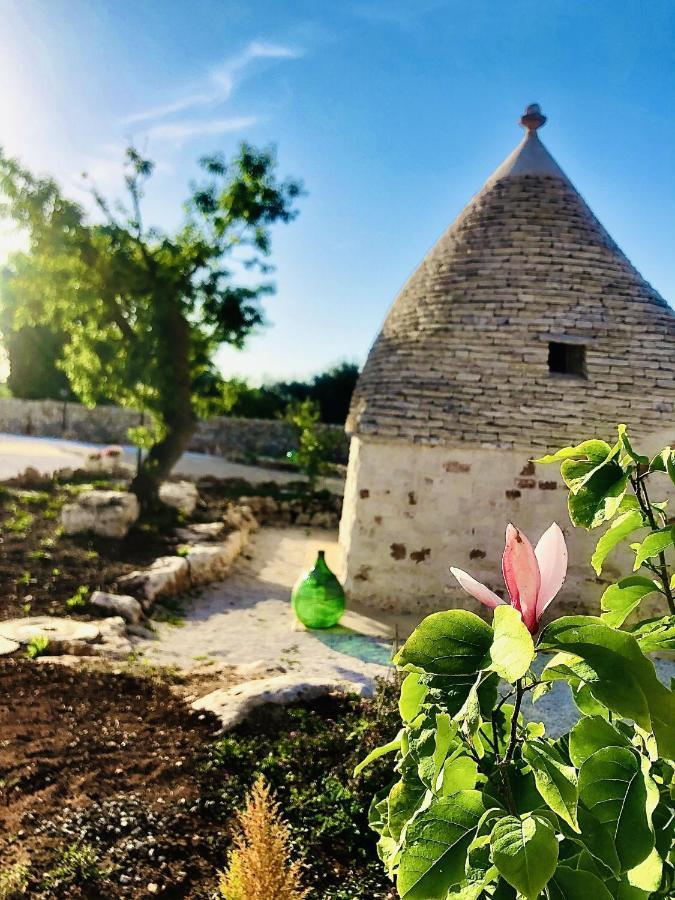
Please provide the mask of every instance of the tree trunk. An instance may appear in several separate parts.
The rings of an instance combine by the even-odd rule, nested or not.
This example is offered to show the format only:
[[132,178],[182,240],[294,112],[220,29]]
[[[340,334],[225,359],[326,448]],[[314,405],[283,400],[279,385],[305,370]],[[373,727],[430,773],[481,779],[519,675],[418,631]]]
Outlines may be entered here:
[[189,354],[189,325],[181,310],[177,299],[171,298],[166,304],[158,324],[163,351],[162,368],[165,373],[165,383],[160,400],[162,417],[166,430],[165,437],[151,448],[138,473],[132,482],[131,489],[137,496],[142,509],[146,510],[160,507],[159,488],[187,448],[197,424],[197,419],[192,406],[191,376]]

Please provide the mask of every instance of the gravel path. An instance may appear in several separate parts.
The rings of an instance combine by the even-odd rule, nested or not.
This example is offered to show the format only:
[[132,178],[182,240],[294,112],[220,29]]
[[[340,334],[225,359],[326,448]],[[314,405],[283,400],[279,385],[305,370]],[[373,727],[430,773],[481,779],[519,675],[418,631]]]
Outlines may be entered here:
[[253,537],[245,556],[240,557],[226,581],[207,589],[186,609],[183,627],[161,624],[157,625],[158,641],[140,641],[138,648],[150,662],[187,668],[203,667],[206,661],[216,661],[236,665],[262,661],[271,666],[279,666],[300,676],[332,678],[367,684],[375,677],[387,674],[392,645],[388,627],[382,623],[351,610],[346,613],[340,625],[332,629],[310,632],[297,625],[290,606],[290,590],[300,573],[311,566],[319,549],[326,549],[328,564],[336,568],[338,549],[334,534],[320,530],[264,528]]
[[[409,618],[397,620],[373,611],[369,614],[349,608],[339,627],[325,631],[298,630],[290,605],[291,588],[300,573],[311,566],[319,549],[325,549],[329,565],[336,571],[339,560],[339,547],[333,534],[321,530],[264,528],[253,537],[245,557],[240,557],[227,581],[206,590],[186,609],[184,626],[157,625],[158,641],[140,641],[138,648],[150,662],[187,669],[201,667],[209,660],[235,665],[262,661],[271,666],[279,666],[301,677],[317,677],[369,684],[374,677],[388,675],[395,630],[404,638],[416,623]],[[534,707],[527,696],[523,704],[524,718],[544,721],[549,734],[556,737],[569,729],[579,717],[566,685],[558,682]],[[657,659],[657,672],[666,684],[675,673],[675,663]],[[538,664],[543,667],[547,659],[541,659]]]

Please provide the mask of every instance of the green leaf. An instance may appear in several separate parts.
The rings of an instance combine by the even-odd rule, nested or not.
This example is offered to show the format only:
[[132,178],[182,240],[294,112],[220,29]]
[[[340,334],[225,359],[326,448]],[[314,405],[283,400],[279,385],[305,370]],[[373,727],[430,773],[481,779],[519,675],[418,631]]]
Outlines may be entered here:
[[402,730],[393,740],[386,744],[374,749],[356,766],[353,773],[353,777],[357,776],[371,763],[377,759],[382,757],[390,753],[401,750],[401,742]]
[[568,509],[572,523],[577,526],[590,530],[600,525],[611,518],[618,510],[623,499],[627,486],[627,477],[616,463],[612,463],[601,468],[575,493],[570,492],[568,496]]
[[642,599],[658,589],[654,581],[646,577],[640,576],[629,576],[610,586],[606,589],[601,598],[601,607],[603,611],[602,620],[607,624],[614,627],[619,627],[625,620],[639,605]]
[[398,841],[403,828],[418,810],[426,796],[426,789],[415,773],[414,776],[407,774],[393,786],[389,794],[387,804],[388,813],[387,822],[389,833],[394,840]]
[[461,790],[473,790],[476,786],[478,775],[477,763],[468,756],[461,756],[444,761],[443,776],[439,791],[439,796],[449,796]]
[[418,773],[421,780],[430,789],[435,790],[437,781],[448,753],[452,740],[456,733],[458,727],[452,723],[447,713],[437,713],[436,718],[436,726],[434,732],[434,747],[432,755],[420,759],[418,766]]
[[630,458],[639,465],[645,466],[649,464],[649,457],[638,453],[634,450],[628,436],[625,424],[622,424],[618,426],[619,439],[624,449]]
[[577,820],[577,807],[579,795],[577,783],[577,773],[573,767],[566,765],[554,748],[538,739],[524,742],[522,749],[522,755],[532,768],[537,789],[542,798],[549,807],[576,831],[580,831]]
[[675,616],[667,616],[644,621],[631,630],[631,634],[636,638],[643,653],[675,650]]
[[514,683],[524,676],[535,656],[534,646],[532,636],[523,622],[520,612],[511,606],[501,605],[495,609],[493,622],[494,638],[490,650],[491,668],[505,680]]
[[555,832],[548,820],[543,817],[528,813],[521,817],[507,816],[499,820],[494,827],[491,836],[491,844],[493,860],[502,877],[528,900],[536,900],[556,869],[558,857],[558,844]]
[[670,455],[666,460],[666,468],[669,476],[672,483],[675,484],[675,451],[671,451]]
[[566,681],[571,689],[573,701],[584,715],[600,715],[607,718],[609,714],[608,710],[593,697],[583,677],[589,674],[588,669],[582,660],[571,654],[562,652],[556,654],[547,666],[543,669],[541,677],[544,684],[557,681]]
[[670,459],[672,452],[670,447],[666,447],[655,455],[652,459],[649,465],[649,471],[651,472],[655,471],[666,472],[669,459]]
[[612,451],[611,445],[601,440],[593,439],[582,442],[578,445],[565,447],[553,454],[544,456],[532,461],[542,464],[548,464],[569,459],[581,459],[585,458],[598,462],[602,462],[609,456]]
[[619,747],[608,747],[597,751],[584,761],[579,771],[579,790],[581,799],[592,814],[608,828],[613,838],[618,856],[624,870],[632,869],[646,859],[654,846],[654,838],[647,809],[647,786],[636,754],[627,748]]
[[444,900],[450,887],[461,882],[464,877],[468,846],[474,838],[485,808],[480,791],[458,791],[451,796],[433,800],[429,807],[418,815],[407,829],[405,846],[401,855],[397,881],[397,888],[402,900]]
[[612,895],[599,877],[587,871],[573,869],[566,866],[559,866],[549,882],[547,888],[549,900],[613,900]]
[[615,547],[626,537],[634,531],[644,525],[643,516],[639,510],[633,510],[622,514],[615,519],[609,528],[599,540],[591,559],[591,563],[597,575],[601,574],[603,563],[610,552]]
[[635,572],[648,559],[656,556],[675,543],[675,527],[671,526],[649,534],[640,545],[637,551],[634,567]]
[[619,859],[613,837],[609,829],[580,803],[577,810],[579,823],[581,830],[581,835],[571,834],[573,840],[581,843],[591,855],[599,868],[609,876],[616,876],[621,870],[621,863]]
[[411,671],[402,682],[399,703],[399,711],[403,722],[411,722],[419,713],[426,697],[428,691],[428,687],[420,681],[420,674]]
[[622,471],[614,459],[619,449],[618,443],[605,457],[589,457],[583,460],[573,459],[564,460],[561,464],[561,476],[572,493],[576,494],[596,476],[604,466],[611,466]]
[[592,755],[598,750],[611,746],[622,747],[631,747],[630,742],[605,719],[598,715],[582,718],[572,729],[569,736],[569,749],[571,762],[578,768]]
[[646,859],[637,866],[627,872],[626,877],[631,886],[651,893],[659,888],[661,881],[663,870],[663,861],[655,847]]
[[576,674],[581,676],[595,698],[617,714],[633,719],[644,731],[653,731],[661,757],[675,758],[675,695],[658,680],[652,663],[642,652],[635,638],[630,634],[610,628],[594,617],[584,616],[571,616],[558,619],[549,625],[541,635],[538,647],[542,650],[561,650],[580,657],[584,665],[574,667]]
[[475,674],[481,669],[492,642],[493,632],[489,625],[473,613],[463,610],[451,610],[432,614],[425,618],[413,632],[395,658],[396,665],[409,670],[440,675],[461,676]]

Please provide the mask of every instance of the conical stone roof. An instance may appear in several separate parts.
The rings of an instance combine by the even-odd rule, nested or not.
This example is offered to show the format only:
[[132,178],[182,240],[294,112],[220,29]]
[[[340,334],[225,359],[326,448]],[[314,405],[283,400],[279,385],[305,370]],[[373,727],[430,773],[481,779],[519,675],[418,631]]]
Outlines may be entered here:
[[[371,350],[353,398],[346,431],[368,438],[430,444],[512,447],[557,446],[590,433],[611,433],[619,420],[644,433],[671,424],[675,410],[675,316],[672,309],[629,263],[539,139],[537,131],[546,120],[534,104],[520,120],[527,130],[522,141],[438,241],[399,293]],[[583,346],[585,377],[550,372],[550,344]]]

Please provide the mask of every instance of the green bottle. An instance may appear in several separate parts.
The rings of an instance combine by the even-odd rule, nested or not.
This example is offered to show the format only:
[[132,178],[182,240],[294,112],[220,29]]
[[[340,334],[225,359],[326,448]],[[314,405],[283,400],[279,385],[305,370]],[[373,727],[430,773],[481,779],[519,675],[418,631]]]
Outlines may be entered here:
[[302,624],[312,629],[330,628],[338,623],[345,610],[345,597],[343,589],[338,580],[325,562],[325,552],[320,550],[313,569],[299,579],[292,591],[291,599],[293,610]]

